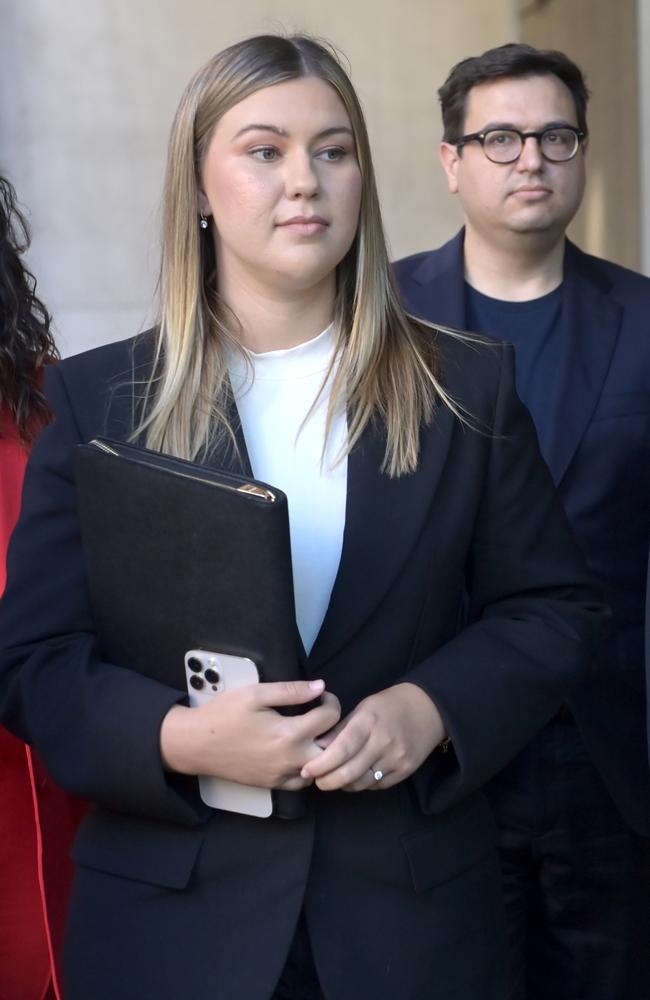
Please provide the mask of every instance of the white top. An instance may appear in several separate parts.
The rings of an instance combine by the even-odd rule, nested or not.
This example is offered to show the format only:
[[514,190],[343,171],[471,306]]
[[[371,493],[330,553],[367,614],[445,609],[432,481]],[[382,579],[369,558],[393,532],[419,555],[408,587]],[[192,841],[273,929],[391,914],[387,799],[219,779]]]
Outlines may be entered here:
[[330,379],[309,419],[303,423],[320,389],[334,350],[334,331],[332,325],[315,338],[293,348],[257,354],[245,351],[253,368],[253,379],[242,357],[233,352],[229,359],[229,372],[254,477],[285,491],[288,501],[297,623],[306,651],[311,650],[324,618],[341,557],[345,517],[347,482],[347,456],[333,465],[347,441],[347,420],[345,410],[337,415],[323,456],[325,424],[331,385]]

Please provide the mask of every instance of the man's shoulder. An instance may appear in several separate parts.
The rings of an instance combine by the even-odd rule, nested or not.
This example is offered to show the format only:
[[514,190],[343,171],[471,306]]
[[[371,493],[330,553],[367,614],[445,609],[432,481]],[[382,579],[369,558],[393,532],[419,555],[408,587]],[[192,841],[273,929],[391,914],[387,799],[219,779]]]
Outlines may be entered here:
[[647,308],[650,306],[650,278],[638,272],[609,260],[587,253],[568,241],[566,259],[567,267],[582,272],[585,277],[599,284],[623,305],[627,306],[637,300]]
[[464,229],[461,229],[457,234],[438,248],[416,253],[395,261],[392,266],[398,282],[402,287],[412,280],[422,283],[426,283],[444,272],[454,268],[463,269],[463,252]]
[[424,264],[435,261],[436,256],[440,255],[441,247],[436,249],[419,252],[394,261],[392,265],[394,272],[399,280],[407,279]]

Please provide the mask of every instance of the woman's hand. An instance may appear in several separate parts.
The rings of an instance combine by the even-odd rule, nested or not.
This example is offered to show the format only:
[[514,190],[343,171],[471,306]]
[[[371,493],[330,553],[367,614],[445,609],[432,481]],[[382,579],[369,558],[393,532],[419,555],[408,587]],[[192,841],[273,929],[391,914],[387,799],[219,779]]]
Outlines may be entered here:
[[[297,681],[255,684],[220,694],[199,708],[187,708],[176,704],[166,715],[161,726],[160,743],[163,762],[168,769],[186,774],[215,776],[254,786],[279,789],[297,790],[312,784],[313,778],[300,776],[304,764],[323,752],[315,739],[338,723],[341,712],[338,700],[333,694],[324,691],[324,681]],[[285,706],[306,704],[320,695],[322,704],[294,717],[281,715],[276,709]]]
[[[313,780],[322,791],[342,789],[348,791],[379,790],[391,787],[411,775],[446,736],[445,727],[436,705],[422,689],[405,681],[362,700],[354,711],[337,725],[334,730],[318,741],[324,749],[303,767],[301,774],[305,780]],[[379,781],[375,777],[376,771],[383,773]]]

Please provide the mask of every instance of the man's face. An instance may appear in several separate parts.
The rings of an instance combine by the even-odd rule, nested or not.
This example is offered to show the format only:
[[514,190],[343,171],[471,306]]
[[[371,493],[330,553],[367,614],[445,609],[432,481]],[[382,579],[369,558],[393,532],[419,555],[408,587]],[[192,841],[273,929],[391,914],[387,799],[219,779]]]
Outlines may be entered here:
[[[536,234],[560,237],[580,205],[585,185],[584,139],[574,158],[565,162],[549,162],[542,157],[537,139],[528,138],[519,159],[509,164],[495,163],[486,158],[479,142],[470,142],[460,151],[449,143],[441,143],[441,160],[447,176],[450,191],[459,195],[463,206],[467,226],[488,242],[498,241],[505,234]],[[569,89],[554,74],[519,78],[504,78],[477,85],[469,92],[463,134],[482,132],[489,128],[514,128],[522,132],[541,131],[549,126],[578,125],[574,103]]]

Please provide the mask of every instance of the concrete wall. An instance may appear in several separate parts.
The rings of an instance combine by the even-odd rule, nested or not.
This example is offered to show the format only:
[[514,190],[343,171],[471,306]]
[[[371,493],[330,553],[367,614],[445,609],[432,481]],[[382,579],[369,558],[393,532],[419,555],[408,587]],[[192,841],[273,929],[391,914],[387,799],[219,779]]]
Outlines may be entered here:
[[367,112],[390,242],[395,256],[437,245],[453,233],[460,219],[456,202],[448,197],[436,158],[440,131],[436,91],[452,64],[464,56],[516,37],[515,0],[301,0],[254,0],[233,4],[220,0],[135,0],[2,0],[3,47],[0,69],[0,170],[10,175],[31,215],[34,239],[30,261],[44,299],[54,313],[61,349],[67,354],[133,334],[147,321],[157,272],[158,207],[167,132],[180,91],[195,68],[215,51],[248,34],[281,29],[305,29],[333,40],[350,60],[352,75]]
[[650,0],[638,0],[638,54],[639,76],[638,82],[640,143],[640,176],[641,186],[640,197],[641,243],[641,271],[650,277]]
[[[527,0],[522,4],[521,23],[521,40],[541,48],[560,48],[579,64],[586,76],[591,95],[588,113],[590,140],[588,155],[588,185],[583,205],[569,233],[584,249],[635,269],[641,266],[640,237],[641,230],[640,201],[640,151],[638,134],[639,96],[637,45],[637,0],[536,0]],[[650,44],[646,43],[646,57],[650,56]],[[638,0],[646,9],[647,18],[647,0]]]

